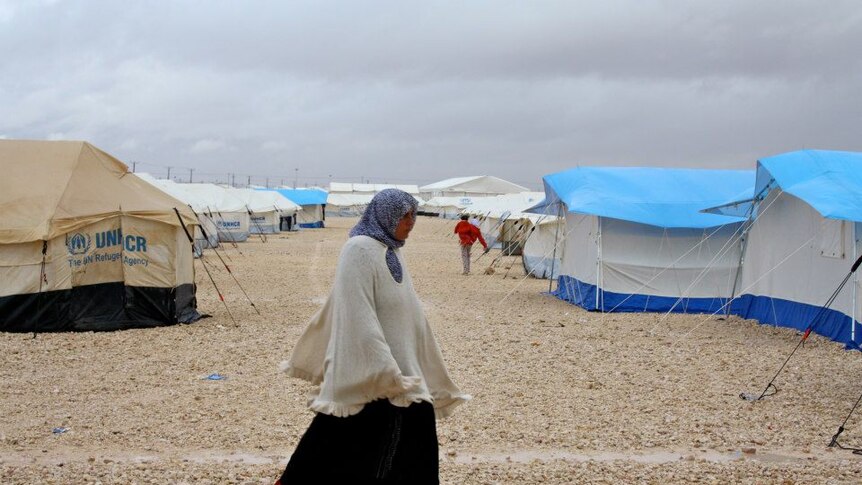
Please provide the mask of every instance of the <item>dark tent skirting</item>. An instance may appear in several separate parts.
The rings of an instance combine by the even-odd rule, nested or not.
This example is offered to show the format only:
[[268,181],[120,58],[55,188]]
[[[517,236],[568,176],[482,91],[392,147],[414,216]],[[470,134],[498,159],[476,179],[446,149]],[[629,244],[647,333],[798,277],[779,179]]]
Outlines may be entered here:
[[196,308],[195,285],[183,284],[175,288],[157,288],[126,286],[121,282],[80,286],[65,290],[48,291],[37,293],[0,297],[0,331],[14,332],[110,331],[131,328],[144,328],[194,322],[201,317]]

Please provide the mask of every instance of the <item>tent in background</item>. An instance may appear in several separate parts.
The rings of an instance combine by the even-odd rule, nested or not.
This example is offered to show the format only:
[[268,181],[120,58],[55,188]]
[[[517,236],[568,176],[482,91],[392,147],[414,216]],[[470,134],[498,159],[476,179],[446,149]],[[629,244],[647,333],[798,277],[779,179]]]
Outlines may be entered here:
[[217,185],[206,183],[190,183],[188,184],[177,184],[184,190],[194,195],[205,205],[201,207],[193,206],[196,212],[204,212],[212,217],[216,222],[219,241],[230,243],[247,241],[250,231],[250,218],[244,201],[234,195],[230,194],[226,188]]
[[34,141],[0,140],[0,229],[0,330],[16,332],[85,331],[149,327],[194,321],[200,317],[196,309],[193,255],[186,232],[197,227],[197,219],[185,204],[130,173],[127,166],[89,143],[77,141]]
[[[733,313],[749,319],[804,330],[850,270],[862,249],[862,153],[815,150],[803,150],[761,159],[757,165],[756,186],[747,199],[723,206],[722,213],[735,207],[735,215],[753,214],[746,237],[744,262],[736,291],[738,295],[730,307]],[[857,324],[860,315],[859,306],[862,301],[858,276],[855,274],[816,324],[814,331],[856,349],[862,339]]]
[[419,189],[417,185],[407,184],[378,184],[348,183],[330,182],[329,187],[329,194],[375,194],[383,190],[392,188],[401,190],[417,197],[419,196]]
[[147,182],[171,196],[183,202],[195,211],[200,227],[196,228],[195,235],[195,256],[198,257],[202,254],[203,249],[210,248],[214,248],[218,246],[218,238],[216,222],[202,207],[206,205],[202,199],[182,189],[182,185],[167,179],[157,179],[148,173],[133,173],[136,176]]
[[462,196],[457,197],[434,197],[420,204],[419,209],[419,214],[450,219],[457,219],[463,211],[469,211],[469,209],[478,198]]
[[527,188],[493,176],[471,176],[446,179],[438,182],[423,186],[419,188],[421,198],[427,200],[437,197],[482,197],[530,191]]
[[399,184],[367,184],[330,182],[326,205],[326,214],[331,216],[344,217],[361,216],[374,195],[385,189],[398,189],[413,195],[420,203],[424,202],[418,197],[419,190],[417,185]]
[[531,232],[524,242],[522,253],[522,263],[526,274],[541,279],[557,279],[560,273],[562,249],[562,239],[565,235],[564,220],[553,215],[534,223]]
[[274,234],[281,231],[281,217],[294,217],[297,212],[301,210],[300,206],[294,203],[277,192],[273,191],[236,188],[228,188],[229,193],[243,201],[249,213],[249,233],[254,234]]
[[260,190],[269,190],[276,191],[297,205],[301,206],[301,210],[297,212],[297,220],[300,228],[323,228],[325,219],[325,207],[328,195],[326,191],[318,188],[298,189],[278,188],[280,189],[257,189]]
[[371,201],[374,195],[373,193],[332,193],[330,192],[327,197],[326,212],[329,216],[348,217],[361,216],[367,206]]
[[521,256],[525,274],[539,278],[550,278],[552,273],[557,275],[559,268],[559,259],[554,250],[554,238],[558,236],[554,230],[557,226],[558,217],[554,215],[541,215],[524,212],[544,199],[544,192],[523,192],[516,194],[508,194],[491,197],[475,198],[473,204],[464,211],[480,221],[479,227],[490,247],[499,248],[503,255]]
[[506,255],[520,255],[526,238],[535,222],[548,217],[523,212],[543,200],[544,194],[540,192],[521,192],[523,193],[501,195],[492,197],[475,198],[470,206],[464,209],[463,212],[476,218],[480,221],[479,227],[489,247],[501,249]]
[[590,310],[609,311],[667,311],[696,313],[718,311],[729,298],[739,265],[739,229],[745,218],[701,213],[700,210],[752,192],[754,181],[753,171],[644,168],[581,167],[543,177],[546,199],[528,211],[553,215],[565,215],[565,228],[556,296]]

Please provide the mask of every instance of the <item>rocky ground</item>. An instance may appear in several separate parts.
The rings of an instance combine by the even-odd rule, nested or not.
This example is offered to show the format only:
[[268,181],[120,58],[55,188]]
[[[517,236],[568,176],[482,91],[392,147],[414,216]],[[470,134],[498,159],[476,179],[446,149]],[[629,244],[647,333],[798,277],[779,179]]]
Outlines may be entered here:
[[[502,258],[492,276],[482,274],[497,252],[481,258],[470,277],[460,275],[460,256],[450,222],[421,217],[404,251],[419,294],[440,343],[452,378],[475,399],[438,424],[441,453],[441,478],[444,483],[859,483],[862,479],[862,457],[825,447],[861,392],[862,356],[816,336],[800,350],[777,381],[781,392],[756,404],[739,399],[740,392],[760,392],[799,340],[798,333],[733,318],[726,320],[703,315],[594,314],[547,296],[548,281],[525,278],[518,258]],[[249,304],[239,287],[211,254],[206,262],[226,298],[232,320],[197,261],[200,310],[213,316],[193,324],[124,332],[32,335],[0,334],[0,483],[273,483],[313,415],[305,407],[308,384],[279,375],[276,365],[288,355],[305,323],[328,294],[339,250],[354,219],[331,218],[326,229],[279,235],[226,248],[222,252],[261,315]],[[862,446],[862,410],[849,421],[842,441]],[[213,372],[227,377],[223,380],[205,380]]]

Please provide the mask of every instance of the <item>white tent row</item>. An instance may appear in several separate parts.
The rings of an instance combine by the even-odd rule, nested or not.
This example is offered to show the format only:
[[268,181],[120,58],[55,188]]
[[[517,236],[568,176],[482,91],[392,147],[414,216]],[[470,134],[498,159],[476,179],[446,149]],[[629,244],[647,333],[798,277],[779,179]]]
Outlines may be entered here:
[[196,196],[200,205],[192,204],[194,210],[199,213],[204,213],[212,217],[216,224],[219,241],[231,243],[247,241],[250,231],[250,220],[248,211],[244,200],[231,193],[225,188],[217,185],[205,183],[191,183],[187,184],[177,184],[184,190]]
[[415,196],[419,196],[419,189],[417,185],[403,184],[372,184],[350,183],[331,182],[329,185],[329,194],[375,194],[383,190],[392,188],[401,190]]
[[291,225],[291,228],[323,228],[325,224],[325,207],[327,203],[327,191],[317,188],[299,189],[279,188],[277,189],[261,189],[277,192],[300,207],[294,219],[295,224]]
[[346,217],[360,216],[371,201],[375,193],[334,193],[330,192],[327,197],[326,212],[329,216]]
[[417,185],[392,184],[364,184],[331,182],[326,202],[326,215],[341,217],[349,217],[360,216],[376,194],[383,190],[390,189],[397,189],[411,194],[421,205],[425,202],[418,197],[419,190]]
[[280,232],[281,222],[281,217],[294,217],[301,207],[275,191],[228,188],[229,193],[235,196],[244,202],[248,211],[250,219],[249,233],[254,234],[272,234]]
[[430,199],[438,197],[481,197],[524,192],[530,189],[493,176],[470,176],[446,179],[441,181],[420,187],[419,194],[423,199]]
[[457,219],[462,212],[469,209],[479,197],[468,197],[464,196],[452,197],[433,197],[420,204],[419,210],[427,215],[435,215],[442,218],[451,219]]
[[201,227],[195,229],[195,257],[201,256],[203,249],[217,247],[219,242],[218,238],[216,221],[209,214],[200,208],[206,205],[203,199],[194,194],[183,189],[182,185],[167,179],[158,179],[147,173],[139,173],[132,174],[171,196],[183,202],[192,208],[195,212]]

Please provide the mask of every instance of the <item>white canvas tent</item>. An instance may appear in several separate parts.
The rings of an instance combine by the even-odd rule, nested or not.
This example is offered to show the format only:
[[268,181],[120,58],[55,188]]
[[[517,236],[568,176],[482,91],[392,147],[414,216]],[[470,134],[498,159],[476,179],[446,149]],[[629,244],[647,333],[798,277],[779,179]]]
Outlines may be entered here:
[[556,280],[560,273],[562,249],[562,239],[565,234],[564,221],[553,215],[536,222],[531,229],[529,235],[525,240],[522,252],[522,263],[526,274],[538,278]]
[[146,173],[135,173],[134,175],[138,177],[173,197],[183,202],[195,211],[200,227],[195,230],[195,257],[200,256],[204,248],[214,248],[218,246],[218,239],[216,222],[210,215],[199,209],[206,205],[204,201],[198,197],[182,188],[182,185],[166,179],[158,179]]
[[188,184],[179,184],[182,189],[196,196],[204,205],[199,207],[192,205],[196,212],[203,212],[211,216],[216,222],[218,238],[220,242],[234,243],[246,241],[249,235],[250,219],[244,201],[230,194],[226,188],[217,185],[205,183],[192,183]]
[[730,296],[740,260],[739,229],[744,218],[701,213],[700,210],[752,191],[754,176],[752,171],[631,168],[583,167],[544,177],[545,200],[529,211],[565,215],[564,234],[556,296],[590,310],[609,311],[640,311],[711,312],[721,308]]
[[540,192],[521,192],[523,193],[501,195],[492,197],[475,198],[470,206],[462,211],[480,220],[479,226],[489,247],[502,249],[505,254],[512,255],[520,255],[525,241],[535,223],[549,217],[523,212],[544,199],[544,194]]
[[346,217],[352,217],[361,215],[374,196],[374,193],[334,193],[330,192],[327,197],[326,212],[329,216]]
[[426,200],[438,197],[482,197],[530,191],[527,188],[493,176],[471,176],[469,177],[460,177],[447,179],[420,187],[420,197]]
[[326,202],[326,214],[338,217],[350,217],[361,216],[367,206],[375,195],[384,189],[397,189],[408,193],[414,196],[421,205],[423,201],[418,197],[419,190],[417,185],[401,184],[370,184],[348,183],[331,182]]
[[323,228],[325,224],[325,209],[328,194],[325,190],[317,188],[299,189],[280,188],[278,189],[268,189],[276,191],[289,200],[301,207],[296,216],[298,228]]
[[227,189],[231,195],[243,201],[249,214],[249,233],[254,234],[274,234],[281,231],[281,217],[293,217],[302,208],[275,191],[247,189]]
[[375,184],[349,183],[331,182],[329,186],[329,194],[375,194],[383,190],[392,188],[401,190],[417,197],[419,196],[419,188],[417,185],[405,184]]
[[0,140],[0,314],[0,331],[28,332],[112,330],[136,327],[147,327],[193,321],[199,318],[196,308],[193,256],[188,235],[197,225],[197,220],[185,204],[131,174],[122,162],[86,142]]
[[815,332],[857,349],[862,338],[858,326],[862,296],[856,272],[828,310],[822,313],[816,322],[811,322],[862,253],[862,153],[815,150],[804,150],[761,159],[757,166],[757,181],[754,199],[725,206],[719,212],[752,215],[750,228],[747,232],[744,263],[730,311],[742,317],[803,330],[813,323]]
[[468,210],[479,197],[472,197],[461,196],[457,197],[434,197],[420,204],[419,209],[423,215],[434,215],[448,219],[457,219],[463,211]]

